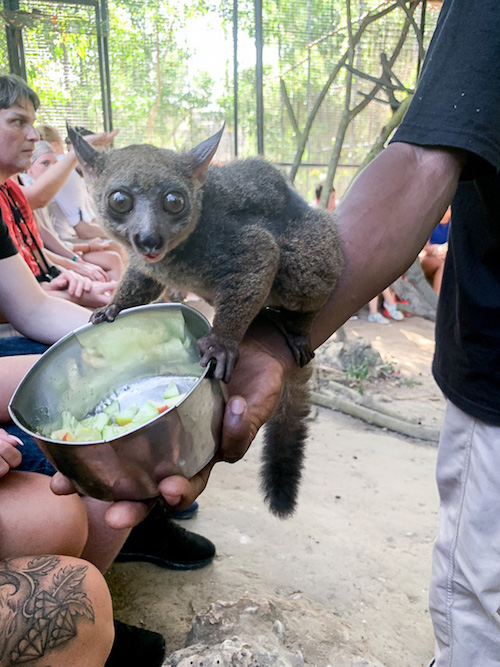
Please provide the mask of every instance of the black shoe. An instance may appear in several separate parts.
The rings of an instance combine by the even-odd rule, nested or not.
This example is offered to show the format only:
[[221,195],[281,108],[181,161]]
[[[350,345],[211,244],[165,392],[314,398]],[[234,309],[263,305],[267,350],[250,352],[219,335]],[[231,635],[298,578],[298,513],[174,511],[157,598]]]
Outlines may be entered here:
[[122,623],[114,619],[115,637],[111,652],[105,664],[105,667],[123,667],[127,665],[141,665],[141,667],[161,667],[165,654],[165,640],[161,634]]
[[190,570],[204,567],[213,561],[215,554],[215,546],[210,540],[195,533],[185,530],[169,518],[167,511],[161,503],[157,503],[143,522],[133,528],[127,540],[115,560],[119,562],[132,561],[143,561],[150,562],[165,568],[175,570]]

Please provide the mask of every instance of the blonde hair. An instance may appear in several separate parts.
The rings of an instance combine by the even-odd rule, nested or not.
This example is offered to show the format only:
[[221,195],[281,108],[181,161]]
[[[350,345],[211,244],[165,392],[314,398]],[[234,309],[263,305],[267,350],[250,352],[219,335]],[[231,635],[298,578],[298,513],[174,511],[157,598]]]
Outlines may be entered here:
[[57,129],[49,125],[38,125],[36,129],[40,137],[40,139],[49,143],[55,142],[58,143],[64,143],[61,136]]

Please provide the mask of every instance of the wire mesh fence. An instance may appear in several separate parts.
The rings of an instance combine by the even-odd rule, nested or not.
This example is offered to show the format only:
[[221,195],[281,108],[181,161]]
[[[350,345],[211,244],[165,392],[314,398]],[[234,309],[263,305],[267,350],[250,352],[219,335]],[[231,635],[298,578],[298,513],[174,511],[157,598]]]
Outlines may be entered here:
[[[212,4],[203,0],[163,0],[152,3],[135,0],[75,0],[70,1],[20,0],[18,10],[3,13],[7,25],[21,25],[28,81],[41,97],[39,121],[54,125],[65,135],[65,120],[100,131],[104,126],[106,64],[102,49],[108,42],[112,124],[120,130],[117,146],[145,142],[176,149],[185,149],[203,140],[226,123],[226,131],[216,159],[225,161],[234,157],[236,143],[240,157],[257,154],[255,13],[254,2],[225,0]],[[341,148],[334,180],[340,196],[399,102],[414,88],[421,54],[422,3],[384,0],[268,0],[263,3],[263,123],[265,156],[289,172],[300,162],[294,181],[301,192],[311,199],[316,184],[325,180],[335,147]],[[424,47],[427,43],[437,20],[440,2],[426,2]],[[0,39],[0,66],[7,71],[6,41],[3,30]],[[235,17],[237,21],[237,84],[235,101],[234,40]]]

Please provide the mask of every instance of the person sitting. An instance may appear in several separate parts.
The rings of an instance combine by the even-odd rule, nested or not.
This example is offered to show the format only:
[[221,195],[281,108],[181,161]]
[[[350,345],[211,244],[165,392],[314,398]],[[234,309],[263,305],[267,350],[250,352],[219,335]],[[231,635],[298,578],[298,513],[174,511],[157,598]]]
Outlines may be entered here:
[[57,297],[70,300],[92,310],[108,303],[116,283],[108,281],[95,281],[72,270],[66,269],[60,270],[55,264],[57,257],[48,252],[44,251],[43,243],[34,220],[32,211],[19,185],[8,177],[0,186],[0,216],[6,227],[12,240],[33,274],[41,284],[43,289],[51,292]]
[[[97,238],[105,239],[106,235],[104,231],[96,221],[95,214],[84,179],[73,169],[65,183],[54,195],[53,200],[58,207],[52,207],[52,212],[56,220],[56,225],[60,226],[58,232],[61,237],[61,232],[69,224],[80,239],[85,240]],[[49,125],[38,125],[37,129],[40,139],[49,143],[53,149],[59,161],[65,159],[66,155],[73,155],[72,151],[65,154],[65,146],[60,134],[57,129]],[[113,250],[121,252],[120,246],[113,240],[112,245]],[[91,136],[88,132],[87,139]]]
[[[9,640],[0,642],[0,664],[16,664],[40,658],[54,666],[95,667],[130,664],[159,667],[163,659],[164,639],[156,633],[113,623],[109,592],[101,573],[106,571],[134,526],[145,519],[149,509],[142,503],[108,503],[70,493],[64,478],[35,472],[36,465],[51,466],[35,444],[29,457],[30,439],[23,437],[24,447],[19,451],[19,442],[2,430],[0,435],[0,519],[3,534],[0,543],[0,636]],[[0,339],[0,422],[9,428],[7,405],[19,381],[38,358],[34,353],[88,321],[88,311],[72,302],[60,299],[43,290],[16,249],[4,221],[0,219],[0,308],[12,324],[25,338]],[[39,101],[35,93],[18,76],[0,76],[0,181],[3,187],[10,176],[26,169],[38,136],[33,126]],[[188,481],[181,477],[166,478],[159,483],[159,492],[167,504],[191,503],[196,494],[195,487],[209,470]],[[71,593],[78,595],[83,618],[60,607],[51,597],[50,581],[75,572]],[[154,521],[155,534],[148,537],[153,546],[158,557],[165,548],[162,522]],[[212,561],[215,551],[213,544],[199,535],[198,549],[199,560]],[[52,633],[52,622],[65,616],[70,622],[64,626],[67,632]],[[18,611],[36,604],[37,613],[33,618]],[[184,531],[176,535],[182,540],[185,532],[191,539],[195,535]],[[177,544],[178,559],[186,556]],[[15,347],[22,356],[11,356]],[[107,658],[114,634],[115,641]],[[1,356],[6,348],[8,356]]]
[[379,295],[370,300],[368,304],[369,312],[368,321],[372,323],[377,323],[385,325],[390,323],[390,318],[399,321],[404,319],[403,313],[397,309],[396,301],[390,288],[386,288],[382,293],[383,300],[383,312],[379,312]]
[[448,238],[451,219],[451,207],[448,207],[443,217],[432,233],[419,256],[419,260],[423,271],[426,278],[438,295],[440,294],[448,243]]
[[[110,249],[111,244],[109,240],[101,239],[90,239],[86,241],[80,241],[69,226],[70,234],[74,234],[72,242],[60,239],[57,233],[54,219],[49,205],[32,211],[45,248],[58,255],[66,258],[71,264],[62,263],[63,267],[72,269],[95,280],[118,280],[123,270],[123,261],[119,253]],[[34,152],[31,158],[31,165],[27,172],[28,181],[25,174],[21,176],[24,186],[23,191],[31,206],[31,184],[36,182],[44,174],[57,164],[57,158],[53,149],[47,142],[39,141],[35,146]]]
[[[0,665],[11,665],[42,658],[54,666],[65,667],[69,665],[103,667],[112,649],[114,634],[111,597],[103,576],[95,566],[80,558],[86,542],[87,526],[83,503],[77,495],[58,497],[51,492],[47,478],[38,474],[12,471],[22,458],[17,438],[0,429],[0,520],[3,528],[0,547]],[[64,596],[55,595],[55,582],[70,575],[76,584],[67,590]],[[72,621],[63,633],[58,632],[71,604],[80,603],[79,612],[70,614]],[[51,607],[46,606],[50,599]]]

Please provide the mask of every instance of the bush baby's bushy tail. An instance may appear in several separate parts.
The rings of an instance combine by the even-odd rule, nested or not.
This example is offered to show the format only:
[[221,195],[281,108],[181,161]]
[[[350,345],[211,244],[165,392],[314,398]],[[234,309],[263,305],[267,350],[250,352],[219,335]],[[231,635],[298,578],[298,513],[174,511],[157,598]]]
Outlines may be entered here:
[[305,452],[305,442],[308,430],[306,421],[310,408],[308,381],[312,371],[312,363],[305,367],[298,369],[287,379],[277,409],[265,428],[261,488],[272,513],[281,518],[289,517],[295,511]]

